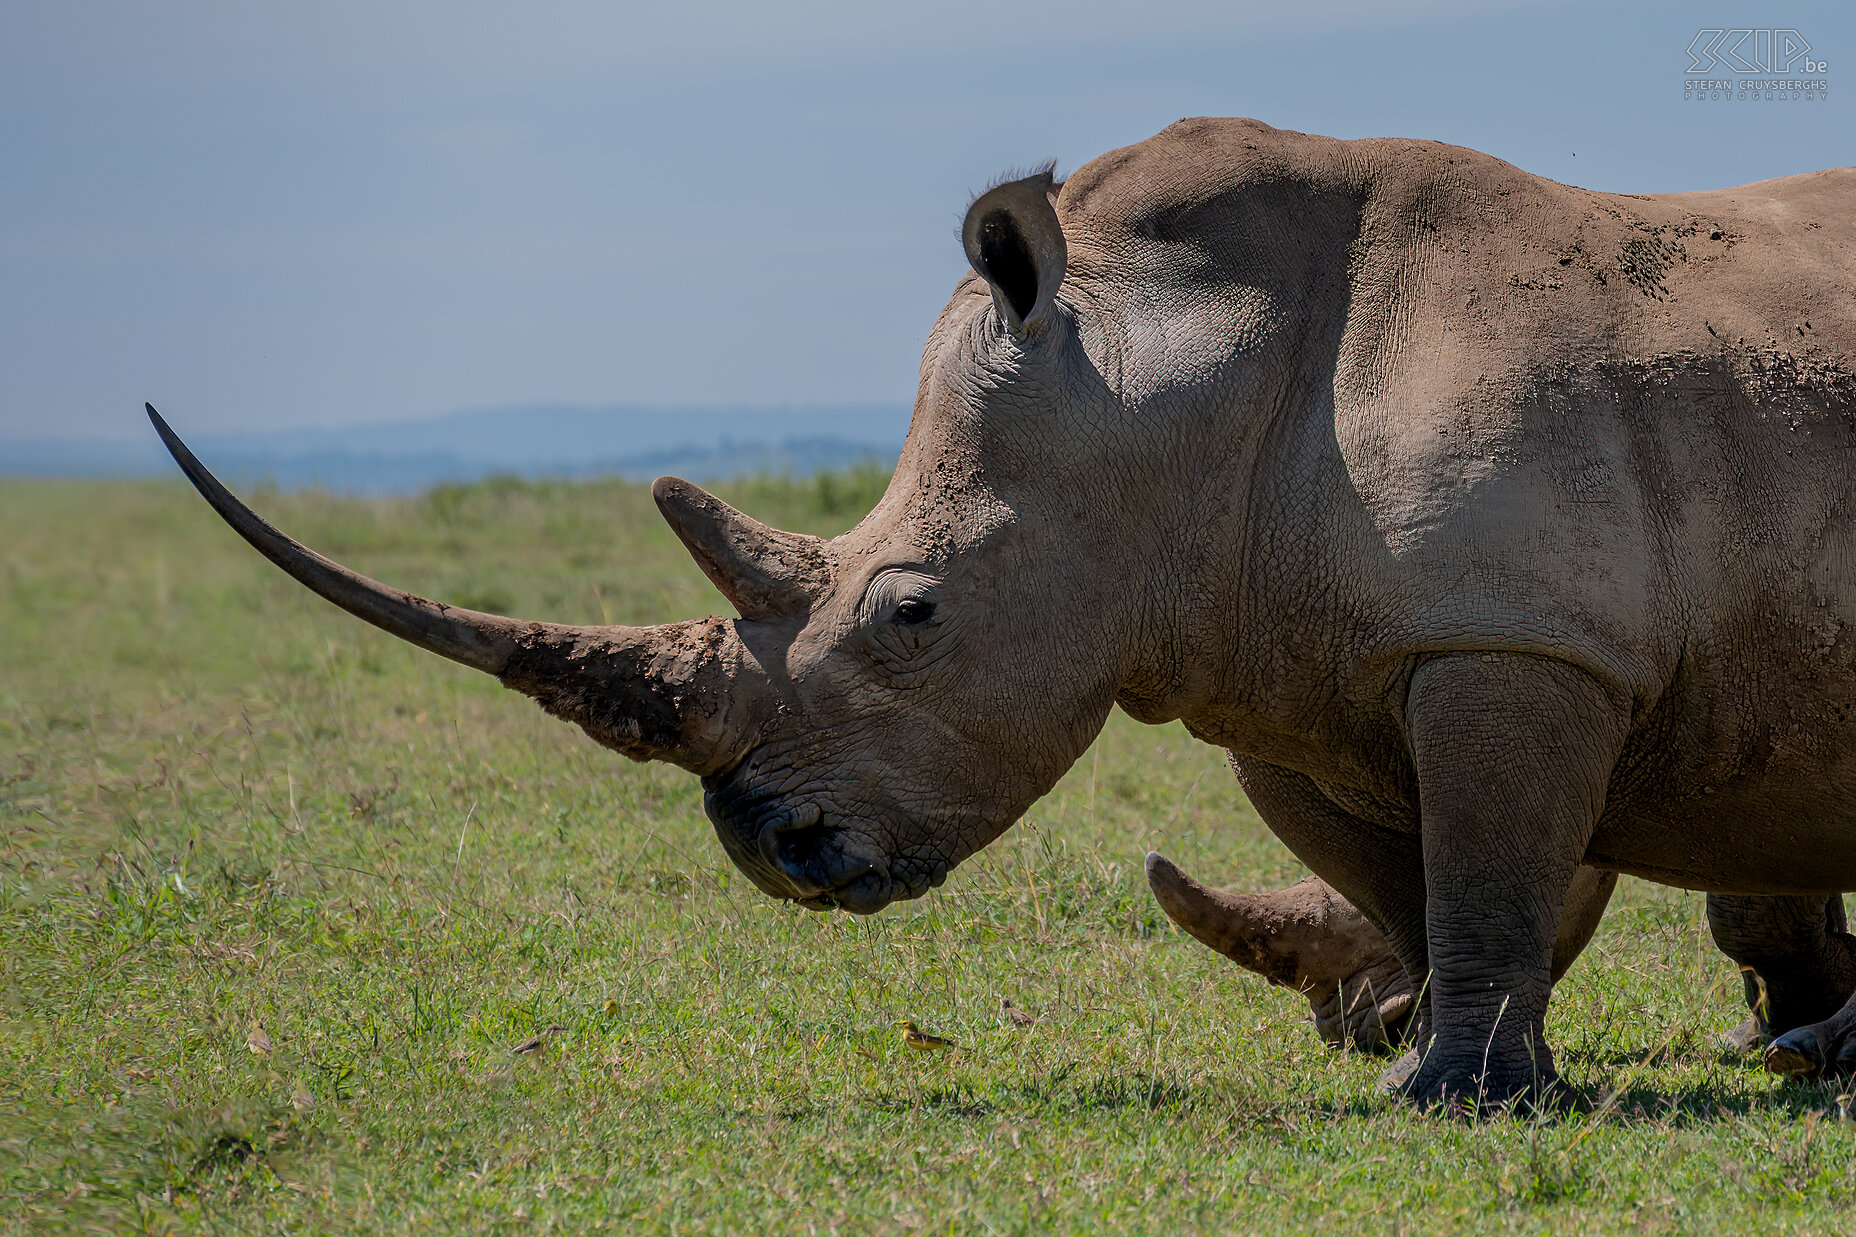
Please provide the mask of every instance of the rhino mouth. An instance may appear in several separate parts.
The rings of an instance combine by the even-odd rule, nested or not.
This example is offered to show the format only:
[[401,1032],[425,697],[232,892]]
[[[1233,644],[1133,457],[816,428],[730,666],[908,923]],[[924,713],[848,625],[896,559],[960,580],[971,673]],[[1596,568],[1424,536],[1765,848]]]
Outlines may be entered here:
[[865,853],[865,848],[845,845],[856,836],[829,823],[815,805],[803,805],[782,820],[762,829],[756,842],[769,871],[792,887],[784,896],[802,906],[819,911],[840,909],[856,914],[871,914],[911,894],[891,876],[887,862]]
[[722,779],[705,787],[704,807],[730,860],[765,893],[818,911],[841,909],[858,914],[871,914],[900,899],[915,896],[908,886],[893,877],[888,860],[874,847],[865,832],[833,820],[826,806],[815,800],[753,790]]
[[869,872],[844,885],[808,898],[792,898],[796,904],[813,910],[826,911],[841,909],[854,914],[873,914],[903,897],[896,890],[894,882],[879,872]]

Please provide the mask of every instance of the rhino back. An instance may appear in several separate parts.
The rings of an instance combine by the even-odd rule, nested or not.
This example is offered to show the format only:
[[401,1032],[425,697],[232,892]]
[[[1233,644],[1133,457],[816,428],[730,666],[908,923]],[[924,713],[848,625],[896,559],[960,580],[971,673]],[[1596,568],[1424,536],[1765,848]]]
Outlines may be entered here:
[[[1190,121],[1081,169],[1060,200],[1085,294],[1123,310],[1117,381],[1138,405],[1187,388],[1159,432],[1254,439],[1225,479],[1243,513],[1236,546],[1186,570],[1231,582],[1226,690],[1187,718],[1204,736],[1377,794],[1409,783],[1373,755],[1399,746],[1391,702],[1414,658],[1474,649],[1536,653],[1580,663],[1634,703],[1640,723],[1613,805],[1624,815],[1687,803],[1740,822],[1775,810],[1814,813],[1841,829],[1856,782],[1856,569],[1856,169],[1833,170],[1715,192],[1652,196],[1602,194],[1537,178],[1485,155],[1431,142],[1316,139],[1245,121]],[[1298,334],[1268,414],[1258,413],[1254,377],[1222,390],[1246,331],[1270,316]],[[1679,880],[1724,861],[1632,842],[1625,866]]]

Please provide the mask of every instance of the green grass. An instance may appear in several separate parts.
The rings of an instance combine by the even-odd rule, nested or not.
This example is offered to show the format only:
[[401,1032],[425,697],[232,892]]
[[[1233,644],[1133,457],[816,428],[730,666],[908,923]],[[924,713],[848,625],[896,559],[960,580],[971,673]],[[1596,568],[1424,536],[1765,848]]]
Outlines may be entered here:
[[[1707,941],[1700,897],[1627,881],[1593,947],[1562,987],[1549,1021],[1568,1080],[1608,1103],[1598,1115],[1463,1122],[1412,1113],[1373,1093],[1381,1062],[1323,1050],[1296,995],[1266,986],[1171,929],[1145,890],[1139,859],[1158,846],[1198,874],[1254,888],[1301,875],[1242,799],[1215,750],[1119,716],[1058,789],[933,896],[865,920],[774,905],[726,866],[687,774],[625,763],[491,682],[390,640],[315,599],[254,555],[180,485],[0,483],[0,1226],[7,1231],[894,1232],[1849,1230],[1856,1158],[1832,1088],[1779,1082],[1716,1047],[1741,1014],[1738,977]],[[635,486],[488,483],[382,504],[262,493],[257,506],[303,540],[370,574],[455,602],[565,621],[652,622],[724,609]],[[847,526],[880,489],[880,477],[736,486],[728,495],[768,521],[821,533]],[[907,1055],[892,1027],[903,1016],[961,1042],[952,1055]],[[1000,999],[1045,1015],[1030,1032],[1001,1024]],[[558,1023],[542,1052],[512,1056],[511,1046]]]

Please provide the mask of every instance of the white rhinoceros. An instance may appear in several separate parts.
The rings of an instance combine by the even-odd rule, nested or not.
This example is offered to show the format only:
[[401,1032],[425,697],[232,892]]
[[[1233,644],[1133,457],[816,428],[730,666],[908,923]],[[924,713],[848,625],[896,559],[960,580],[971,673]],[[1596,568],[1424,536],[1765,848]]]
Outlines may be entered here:
[[1231,753],[1244,787],[1272,830],[1378,927],[1423,996],[1408,1095],[1497,1101],[1553,1082],[1542,1026],[1563,893],[1580,863],[1698,889],[1821,899],[1856,877],[1856,170],[1825,171],[1718,192],[1649,196],[1592,192],[1547,181],[1470,150],[1408,140],[1332,141],[1241,120],[1191,120],[1092,162],[1059,186],[1047,172],[997,185],[970,204],[962,234],[971,269],[928,336],[912,428],[888,493],[858,528],[828,542],[764,528],[682,481],[658,482],[660,508],[740,616],[638,630],[536,624],[451,608],[372,583],[304,550],[243,509],[167,436],[197,486],[251,542],[315,591],[407,640],[490,673],[621,753],[674,762],[703,776],[707,808],[729,857],[770,895],[865,913],[925,892],[1011,824],[1083,753],[1116,703],[1141,721],[1176,720]]

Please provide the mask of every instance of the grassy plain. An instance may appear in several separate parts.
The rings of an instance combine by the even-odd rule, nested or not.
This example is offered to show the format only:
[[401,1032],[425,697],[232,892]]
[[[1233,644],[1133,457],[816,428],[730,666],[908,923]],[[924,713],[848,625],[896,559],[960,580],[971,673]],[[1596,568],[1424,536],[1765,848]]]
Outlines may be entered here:
[[[1627,881],[1594,945],[1560,990],[1550,1022],[1566,1075],[1604,1105],[1597,1115],[1459,1122],[1407,1112],[1372,1092],[1381,1062],[1325,1051],[1305,1025],[1306,1007],[1173,932],[1144,889],[1139,858],[1151,846],[1227,883],[1272,887],[1301,873],[1244,802],[1214,750],[1119,715],[1058,789],[935,895],[864,920],[773,905],[726,866],[687,774],[624,762],[485,679],[394,642],[312,597],[250,552],[179,484],[0,483],[0,1231],[793,1233],[1848,1231],[1856,1224],[1856,1126],[1837,1121],[1835,1088],[1781,1083],[1720,1052],[1716,1037],[1740,1018],[1738,977],[1707,941],[1700,897]],[[396,585],[481,608],[573,621],[651,622],[723,608],[635,486],[494,483],[380,503],[260,493],[257,506],[313,546]],[[728,495],[771,522],[826,533],[853,523],[881,479],[836,477],[820,484],[743,483]],[[951,1055],[908,1054],[893,1029],[904,1016],[961,1043]],[[1043,1017],[1027,1031],[1000,1018],[1002,997]],[[528,1055],[510,1048],[553,1025],[562,1028]]]

